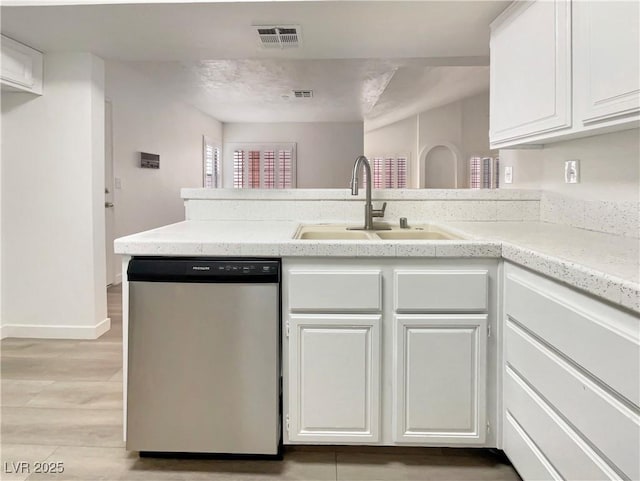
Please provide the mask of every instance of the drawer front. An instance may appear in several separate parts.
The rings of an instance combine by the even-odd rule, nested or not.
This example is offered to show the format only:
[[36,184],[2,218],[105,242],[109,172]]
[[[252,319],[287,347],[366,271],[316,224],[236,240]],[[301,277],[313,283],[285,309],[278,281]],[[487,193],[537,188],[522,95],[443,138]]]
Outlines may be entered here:
[[508,320],[505,335],[505,357],[507,366],[516,372],[543,398],[579,433],[593,445],[604,457],[632,479],[640,479],[640,468],[637,454],[640,450],[640,418],[636,412],[612,396],[598,385],[536,340],[512,322]]
[[382,275],[380,270],[357,270],[290,270],[288,280],[288,293],[289,309],[293,312],[349,312],[353,311],[366,312],[377,312],[381,311],[382,287]]
[[440,312],[483,312],[487,310],[488,304],[488,272],[484,270],[395,270],[395,310],[399,313]]
[[517,421],[520,426],[564,479],[569,479],[597,481],[609,479],[619,479],[618,475],[534,392],[527,385],[515,372],[507,367],[504,386],[504,398],[505,408]]
[[522,479],[526,481],[541,480],[562,480],[561,476],[556,472],[549,462],[517,423],[517,422],[507,411],[503,431],[503,448],[509,459],[517,470]]
[[[589,313],[588,302],[581,302],[579,307],[554,298],[548,287],[538,287],[530,284],[518,275],[507,275],[505,287],[506,314],[551,345],[636,405],[640,406],[640,322],[628,314],[613,309],[607,313],[595,312]],[[637,333],[627,333],[615,324],[617,317],[624,321],[628,316],[627,325],[636,326]],[[586,301],[594,301],[574,292]]]

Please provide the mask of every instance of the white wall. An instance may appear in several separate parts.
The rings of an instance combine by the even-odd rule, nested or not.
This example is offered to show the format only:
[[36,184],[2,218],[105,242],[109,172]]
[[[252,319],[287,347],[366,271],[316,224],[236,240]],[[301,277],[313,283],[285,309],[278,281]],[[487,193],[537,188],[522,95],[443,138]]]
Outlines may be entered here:
[[[2,250],[3,252],[2,243],[2,227],[3,223],[2,212],[2,153],[0,148],[0,340],[4,337],[2,332],[3,328],[2,307]],[[0,134],[2,131],[2,118],[4,117],[3,114],[0,118]],[[2,99],[0,99],[0,104],[2,103]]]
[[424,167],[422,163],[426,154],[432,149],[440,145],[451,146],[459,154],[458,173],[458,185],[465,188],[468,184],[468,158],[473,155],[490,155],[488,134],[489,126],[489,100],[488,91],[483,93],[435,108],[407,118],[403,120],[378,129],[366,132],[364,138],[365,156],[377,156],[389,153],[409,153],[411,160],[411,187],[424,186]]
[[38,97],[30,94],[2,93],[2,279],[2,308],[3,336],[93,338],[108,329],[104,267],[105,263],[103,190],[104,182],[104,62],[89,53],[45,54],[44,63],[44,95]]
[[[221,122],[182,102],[124,63],[108,61],[106,65],[106,95],[113,105],[113,137],[114,177],[121,179],[121,189],[116,188],[114,194],[115,237],[119,237],[184,220],[184,206],[180,196],[180,187],[202,187],[203,178],[202,159],[202,137],[206,134],[211,140],[222,141]],[[139,151],[160,154],[160,170],[140,168]]]
[[365,155],[369,157],[389,155],[406,154],[410,154],[410,159],[415,159],[416,150],[418,146],[417,141],[417,116],[413,115],[403,120],[394,123],[382,128],[366,132],[364,136],[364,143]]
[[417,115],[413,115],[405,119],[375,130],[365,132],[364,137],[364,149],[365,155],[369,158],[384,156],[408,155],[410,165],[409,180],[409,187],[416,187],[416,158],[418,146],[417,140],[418,136]]
[[[297,188],[319,188],[348,187],[351,174],[351,169],[356,158],[363,153],[363,122],[323,122],[321,123],[225,123],[223,127],[223,142],[225,146],[229,143],[258,142],[295,142],[297,146]],[[223,178],[225,187],[232,187],[232,152],[226,146],[223,152]]]
[[[586,200],[606,200],[620,202],[638,202],[640,194],[640,132],[636,129],[549,144],[542,149],[524,150],[500,150],[501,166],[513,165],[513,184],[501,184],[505,188],[536,188],[559,193],[563,195]],[[573,159],[580,159],[581,177],[579,184],[564,184],[564,161]]]

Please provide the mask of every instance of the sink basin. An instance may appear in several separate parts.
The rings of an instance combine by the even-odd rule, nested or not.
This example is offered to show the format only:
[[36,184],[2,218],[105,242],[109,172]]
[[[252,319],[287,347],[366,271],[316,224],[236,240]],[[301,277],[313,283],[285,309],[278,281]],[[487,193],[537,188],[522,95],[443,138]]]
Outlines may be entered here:
[[407,240],[451,240],[460,239],[460,237],[441,231],[435,231],[411,229],[402,229],[400,230],[395,230],[380,232],[376,232],[376,235],[382,239]]
[[305,231],[300,233],[297,237],[298,239],[315,240],[343,240],[370,239],[366,232],[343,230],[345,231]]
[[348,225],[332,224],[320,224],[316,225],[301,225],[294,238],[304,240],[366,240],[377,239],[368,232],[366,231],[348,230]]
[[348,225],[334,224],[320,224],[314,225],[301,225],[294,238],[302,240],[371,240],[375,241],[386,240],[456,240],[462,238],[458,236],[431,224],[417,225],[407,229],[401,229],[395,226],[390,228],[390,230],[365,231],[361,230],[348,230]]

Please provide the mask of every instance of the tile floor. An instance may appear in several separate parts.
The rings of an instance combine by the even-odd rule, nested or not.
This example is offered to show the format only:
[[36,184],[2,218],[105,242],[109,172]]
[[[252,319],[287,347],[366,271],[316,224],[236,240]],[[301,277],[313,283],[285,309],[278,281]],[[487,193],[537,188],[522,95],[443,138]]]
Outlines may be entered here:
[[[118,287],[108,289],[108,306],[112,324],[111,330],[96,341],[7,339],[1,341],[1,454],[0,479],[5,480],[170,480],[392,480],[520,480],[514,469],[484,450],[423,449],[416,448],[303,447],[287,448],[284,461],[214,460],[183,460],[139,458],[136,453],[125,451],[122,439],[122,370],[121,353],[122,331],[121,293]],[[36,463],[62,463],[65,472],[59,474],[35,473]]]

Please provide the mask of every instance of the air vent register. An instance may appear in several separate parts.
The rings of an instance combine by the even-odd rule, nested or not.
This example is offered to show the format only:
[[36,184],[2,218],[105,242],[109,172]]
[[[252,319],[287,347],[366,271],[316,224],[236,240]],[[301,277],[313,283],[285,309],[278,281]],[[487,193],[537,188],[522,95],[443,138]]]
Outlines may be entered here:
[[294,48],[300,47],[301,39],[301,31],[299,26],[291,25],[286,26],[263,25],[259,26],[255,26],[260,42],[263,48],[275,49]]

